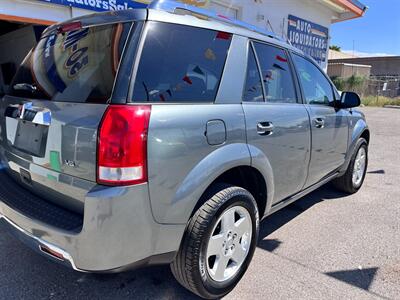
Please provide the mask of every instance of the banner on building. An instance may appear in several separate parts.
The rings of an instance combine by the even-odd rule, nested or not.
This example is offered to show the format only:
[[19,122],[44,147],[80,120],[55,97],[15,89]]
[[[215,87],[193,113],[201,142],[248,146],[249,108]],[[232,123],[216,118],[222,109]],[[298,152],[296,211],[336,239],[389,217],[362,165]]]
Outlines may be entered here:
[[[50,3],[60,5],[73,7],[100,12],[101,11],[122,10],[127,9],[140,8],[144,8],[148,6],[148,4],[152,2],[152,0],[135,0],[137,1],[129,0],[38,0],[38,1]],[[181,2],[192,5],[200,7],[208,7],[210,0],[183,0],[179,2]]]
[[101,12],[101,11],[120,10],[136,8],[145,8],[150,1],[140,0],[136,1],[130,0],[38,0],[38,1],[50,3],[60,5],[74,7],[89,10]]
[[326,60],[328,43],[328,28],[322,26],[289,14],[288,21],[288,38],[292,45],[300,49],[305,53],[309,55],[317,61],[321,65],[325,64]]

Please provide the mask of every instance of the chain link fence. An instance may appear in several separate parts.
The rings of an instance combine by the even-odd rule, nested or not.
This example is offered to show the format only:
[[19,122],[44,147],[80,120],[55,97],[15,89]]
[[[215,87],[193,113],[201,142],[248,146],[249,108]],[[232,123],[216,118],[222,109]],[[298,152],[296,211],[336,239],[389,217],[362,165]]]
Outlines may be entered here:
[[374,96],[379,97],[381,96],[389,98],[396,98],[400,97],[400,76],[374,76],[366,77],[353,75],[347,78],[337,77],[332,77],[332,79],[338,89],[342,91],[353,91],[357,93],[363,97]]
[[392,98],[400,97],[400,76],[371,76],[367,81],[365,93],[366,96],[382,96]]

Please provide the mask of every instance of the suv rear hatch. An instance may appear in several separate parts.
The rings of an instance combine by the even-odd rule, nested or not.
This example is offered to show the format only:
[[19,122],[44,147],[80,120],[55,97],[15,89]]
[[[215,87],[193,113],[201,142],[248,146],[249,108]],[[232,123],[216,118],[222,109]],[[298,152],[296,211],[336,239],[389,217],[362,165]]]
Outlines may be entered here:
[[111,24],[84,28],[78,20],[72,23],[61,25],[56,30],[44,35],[37,45],[27,56],[21,65],[11,85],[10,92],[0,101],[0,157],[7,172],[28,189],[39,196],[76,212],[83,213],[84,196],[96,183],[96,167],[97,131],[103,115],[111,98],[115,80],[125,44],[133,22]]

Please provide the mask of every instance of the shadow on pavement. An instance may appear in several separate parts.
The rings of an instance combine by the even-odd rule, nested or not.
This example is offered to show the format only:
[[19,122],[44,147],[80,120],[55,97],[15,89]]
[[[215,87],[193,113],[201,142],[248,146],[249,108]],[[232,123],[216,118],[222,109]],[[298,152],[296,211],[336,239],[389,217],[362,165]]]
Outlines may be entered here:
[[270,252],[274,251],[282,243],[277,240],[268,240],[267,237],[274,232],[310,208],[320,202],[327,200],[341,198],[347,196],[347,194],[337,191],[331,184],[327,184],[286,207],[264,219],[260,225],[260,230],[258,247]]
[[378,269],[379,268],[370,268],[366,269],[361,269],[347,270],[324,273],[327,275],[337,279],[344,282],[360,288],[366,290],[368,290],[370,286],[373,281]]
[[[260,225],[260,233],[258,247],[267,251],[272,252],[278,248],[282,242],[276,239],[267,239],[268,236],[307,210],[320,202],[332,199],[342,198],[347,196],[347,194],[337,191],[331,184],[328,184],[302,198],[290,205],[263,220]],[[377,272],[378,268],[370,268],[364,269],[347,270],[331,272],[325,274],[336,279],[365,290],[368,290]],[[385,174],[384,170],[370,171],[367,173],[380,174]]]
[[379,170],[369,171],[366,173],[371,174],[385,174],[385,170],[381,169]]

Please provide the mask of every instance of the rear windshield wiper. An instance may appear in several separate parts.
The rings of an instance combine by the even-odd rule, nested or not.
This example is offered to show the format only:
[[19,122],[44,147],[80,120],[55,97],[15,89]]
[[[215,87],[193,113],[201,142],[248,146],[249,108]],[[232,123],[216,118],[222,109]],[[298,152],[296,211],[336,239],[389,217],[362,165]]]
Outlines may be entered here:
[[33,93],[37,91],[37,87],[33,85],[26,83],[18,83],[20,84],[15,84],[13,87],[14,90],[18,90],[29,91]]

